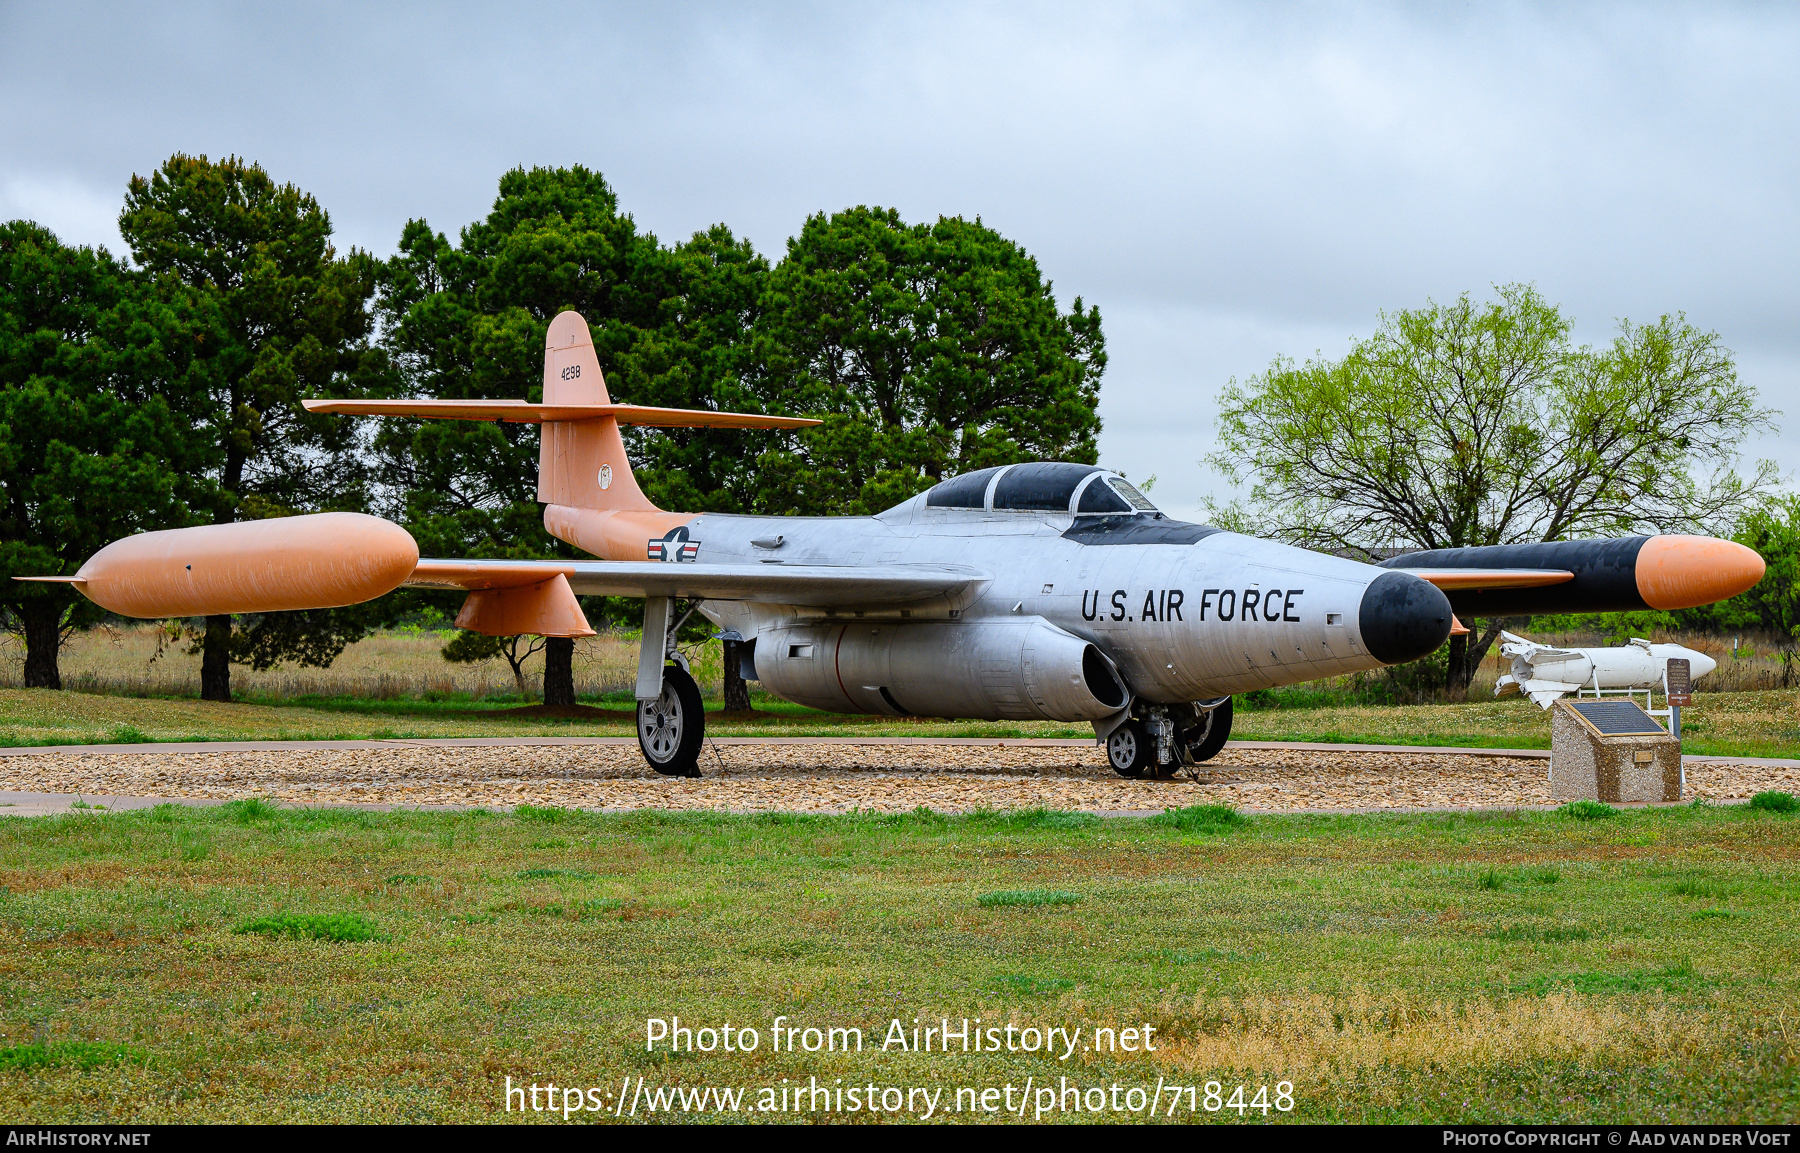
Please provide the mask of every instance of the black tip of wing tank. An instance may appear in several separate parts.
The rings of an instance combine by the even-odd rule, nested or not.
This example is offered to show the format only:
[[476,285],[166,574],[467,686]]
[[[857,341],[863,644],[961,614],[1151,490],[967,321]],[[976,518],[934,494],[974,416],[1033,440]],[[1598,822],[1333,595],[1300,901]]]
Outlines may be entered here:
[[1409,574],[1389,573],[1376,578],[1366,589],[1360,602],[1359,621],[1363,645],[1369,653],[1385,664],[1398,664],[1425,656],[1436,650],[1448,637],[1452,626],[1452,609],[1444,593],[1430,583]]

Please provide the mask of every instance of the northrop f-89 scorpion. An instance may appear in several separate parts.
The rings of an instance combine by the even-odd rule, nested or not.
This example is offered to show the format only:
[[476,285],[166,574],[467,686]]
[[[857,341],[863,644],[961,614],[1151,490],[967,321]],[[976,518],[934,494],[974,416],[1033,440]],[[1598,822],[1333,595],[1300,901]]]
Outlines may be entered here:
[[1376,566],[1169,518],[1122,477],[1096,465],[1023,463],[963,473],[873,517],[771,517],[661,511],[642,495],[626,456],[619,426],[793,428],[820,422],[798,418],[638,407],[610,401],[583,317],[565,311],[548,326],[542,401],[305,401],[312,412],[542,423],[538,493],[549,533],[600,560],[557,561],[422,559],[405,529],[369,515],[329,513],[146,533],[105,546],[66,581],[115,614],[159,618],[333,607],[369,600],[403,586],[466,591],[457,625],[489,635],[593,636],[576,594],[645,597],[645,625],[636,682],[638,738],[645,758],[660,774],[695,776],[705,723],[700,694],[674,642],[676,599],[685,599],[741,647],[743,675],[784,699],[834,713],[1091,723],[1115,770],[1126,777],[1164,775],[1217,755],[1231,730],[1232,695],[1415,660],[1439,648],[1463,615],[1596,612],[1693,607],[1741,593],[1764,575],[1757,553],[1727,540],[1673,535],[1418,552]]

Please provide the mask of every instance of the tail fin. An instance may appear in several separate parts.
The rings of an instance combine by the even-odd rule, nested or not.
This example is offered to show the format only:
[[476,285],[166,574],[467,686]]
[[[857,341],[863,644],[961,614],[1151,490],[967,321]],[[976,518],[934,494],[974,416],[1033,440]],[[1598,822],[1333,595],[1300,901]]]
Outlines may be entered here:
[[[544,504],[596,510],[659,511],[640,490],[628,461],[616,417],[608,415],[595,419],[544,422],[542,429],[537,499]],[[554,318],[547,332],[544,365],[543,400],[545,405],[606,405],[611,403],[584,317],[567,310]]]
[[553,319],[546,335],[543,402],[535,405],[521,400],[305,400],[307,411],[348,415],[413,417],[460,420],[493,420],[542,424],[537,500],[544,504],[545,528],[556,537],[598,556],[613,560],[693,559],[688,548],[668,557],[667,543],[697,514],[659,511],[644,495],[631,472],[619,426],[795,429],[823,423],[809,418],[613,404],[607,392],[585,319],[567,310]]

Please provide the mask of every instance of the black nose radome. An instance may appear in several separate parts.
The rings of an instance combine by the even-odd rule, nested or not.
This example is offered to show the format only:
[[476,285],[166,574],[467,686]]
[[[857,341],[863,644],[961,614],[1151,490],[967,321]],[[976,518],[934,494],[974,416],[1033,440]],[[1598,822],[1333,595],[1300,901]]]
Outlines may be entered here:
[[1398,664],[1425,656],[1436,650],[1450,634],[1453,612],[1446,596],[1432,584],[1410,574],[1391,572],[1376,578],[1366,589],[1360,603],[1359,622],[1363,644],[1369,653],[1385,664]]

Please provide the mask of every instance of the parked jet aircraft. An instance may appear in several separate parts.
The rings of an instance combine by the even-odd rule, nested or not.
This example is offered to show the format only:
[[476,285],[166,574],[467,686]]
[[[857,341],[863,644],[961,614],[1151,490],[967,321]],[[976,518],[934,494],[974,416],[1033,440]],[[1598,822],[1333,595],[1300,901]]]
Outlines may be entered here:
[[651,767],[667,775],[696,775],[704,724],[700,694],[673,642],[678,597],[746,646],[743,673],[783,698],[823,710],[881,715],[1091,722],[1118,774],[1160,775],[1216,755],[1231,729],[1231,695],[1413,660],[1436,650],[1456,625],[1454,615],[1676,608],[1714,602],[1756,584],[1764,563],[1751,549],[1710,538],[1665,536],[1420,552],[1375,566],[1169,518],[1121,476],[1091,464],[1025,463],[964,473],[874,517],[783,518],[661,511],[644,498],[627,461],[619,426],[791,428],[819,422],[797,418],[646,408],[610,402],[583,318],[565,311],[548,326],[542,401],[306,401],[309,410],[334,413],[543,423],[538,496],[550,534],[600,559],[591,561],[425,560],[401,527],[361,514],[333,513],[141,534],[100,550],[69,580],[95,603],[126,616],[167,617],[333,607],[368,600],[402,586],[466,590],[457,625],[491,635],[591,636],[576,594],[645,597],[645,627],[636,686],[639,743]]

